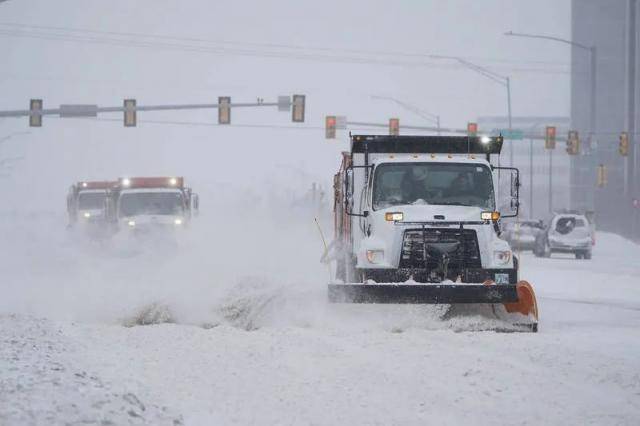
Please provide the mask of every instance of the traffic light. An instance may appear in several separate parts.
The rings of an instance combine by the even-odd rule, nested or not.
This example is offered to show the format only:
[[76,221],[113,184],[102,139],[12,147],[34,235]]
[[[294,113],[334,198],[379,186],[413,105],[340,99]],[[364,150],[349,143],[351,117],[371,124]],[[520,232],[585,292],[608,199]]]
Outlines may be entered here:
[[478,127],[477,123],[473,122],[469,122],[467,125],[467,130],[468,136],[473,137],[475,137],[476,136],[478,131]]
[[400,131],[399,124],[399,119],[397,118],[390,118],[389,121],[389,135],[394,136],[398,136]]
[[574,130],[570,130],[568,134],[566,145],[566,152],[570,155],[575,155],[579,154],[580,150],[580,142],[578,132]]
[[137,103],[135,99],[125,99],[123,105],[125,109],[124,112],[124,127],[135,127],[137,124],[137,116],[136,107]]
[[230,111],[231,97],[218,97],[218,124],[230,124]]
[[325,121],[325,138],[328,139],[335,139],[336,137],[336,126],[337,122],[336,120],[336,116],[326,116]]
[[556,143],[556,127],[554,126],[548,126],[546,127],[545,136],[545,148],[549,150],[551,150],[555,149]]
[[293,95],[292,121],[300,123],[304,122],[305,116],[305,95]]
[[607,184],[607,168],[604,164],[600,164],[597,169],[597,186],[602,188],[606,186]]
[[619,152],[621,156],[628,156],[629,146],[629,137],[627,132],[623,132],[620,134],[619,141]]
[[30,104],[29,127],[42,127],[42,117],[41,113],[43,108],[43,99],[30,99]]

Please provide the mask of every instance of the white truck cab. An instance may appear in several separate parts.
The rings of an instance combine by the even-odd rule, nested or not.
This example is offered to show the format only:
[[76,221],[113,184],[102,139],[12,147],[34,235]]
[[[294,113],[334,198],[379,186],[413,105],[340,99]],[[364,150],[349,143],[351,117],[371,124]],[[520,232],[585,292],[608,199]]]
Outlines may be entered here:
[[71,186],[67,198],[67,208],[70,226],[81,225],[90,225],[103,224],[104,218],[104,208],[108,190],[114,186],[117,182],[107,181],[81,181]]
[[184,186],[184,179],[180,177],[133,177],[131,178],[120,178],[117,185],[109,194],[107,206],[107,216],[117,230],[127,230],[137,234],[165,230],[181,229],[189,224],[193,211],[197,211],[199,206],[198,195],[192,193],[191,189]]
[[[343,164],[336,178],[336,213],[338,236],[341,240],[344,258],[337,268],[337,278],[342,281],[404,282],[408,280],[433,283],[448,280],[460,282],[483,282],[489,279],[500,284],[515,283],[517,279],[517,265],[508,243],[500,238],[498,205],[506,206],[508,210],[501,213],[507,216],[517,214],[518,177],[515,169],[498,169],[489,162],[489,156],[500,152],[503,138],[469,139],[465,137],[353,136],[351,153],[343,153]],[[507,200],[499,200],[501,182],[510,185]]]

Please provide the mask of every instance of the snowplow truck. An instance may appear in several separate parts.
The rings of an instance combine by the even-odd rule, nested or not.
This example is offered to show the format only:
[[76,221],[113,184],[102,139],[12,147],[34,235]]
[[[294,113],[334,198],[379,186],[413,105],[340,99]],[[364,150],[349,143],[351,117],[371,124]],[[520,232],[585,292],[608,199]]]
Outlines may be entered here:
[[83,181],[75,184],[70,187],[67,197],[67,209],[69,221],[69,226],[72,227],[78,224],[89,225],[102,224],[104,219],[104,208],[107,192],[111,188],[115,186],[118,182],[110,181]]
[[123,230],[128,230],[135,234],[143,234],[155,231],[180,229],[188,226],[192,216],[192,212],[197,213],[199,208],[199,196],[192,192],[191,188],[184,187],[184,177],[123,177],[118,179],[117,185],[109,190],[105,206],[107,219],[116,232]]
[[334,239],[323,260],[335,262],[335,277],[328,287],[329,301],[335,303],[363,303],[487,305],[497,318],[537,332],[538,311],[534,291],[529,283],[519,280],[517,260],[507,242],[500,238],[500,217],[517,217],[519,202],[519,171],[514,168],[496,166],[491,163],[492,157],[498,157],[503,145],[503,137],[431,136],[385,136],[351,135],[351,151],[342,153],[342,164],[334,179]]

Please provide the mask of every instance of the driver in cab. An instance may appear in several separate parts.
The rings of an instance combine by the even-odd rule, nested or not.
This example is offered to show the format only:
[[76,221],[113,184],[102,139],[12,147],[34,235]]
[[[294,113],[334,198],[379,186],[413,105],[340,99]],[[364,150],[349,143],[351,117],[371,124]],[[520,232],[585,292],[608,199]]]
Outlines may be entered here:
[[427,203],[431,196],[431,192],[428,183],[428,170],[424,167],[417,166],[412,168],[404,174],[401,187],[403,195],[403,199],[412,204],[421,201]]
[[473,190],[470,183],[468,176],[464,173],[459,173],[452,181],[446,194],[450,197],[462,197],[466,196],[473,195]]

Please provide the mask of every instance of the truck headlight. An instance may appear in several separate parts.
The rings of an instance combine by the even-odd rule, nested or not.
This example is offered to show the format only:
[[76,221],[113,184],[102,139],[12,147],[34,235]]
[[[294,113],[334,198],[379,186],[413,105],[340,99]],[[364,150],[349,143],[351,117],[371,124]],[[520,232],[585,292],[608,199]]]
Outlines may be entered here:
[[89,212],[84,212],[83,216],[85,217],[83,218],[87,218],[87,219],[91,217],[91,213]]
[[182,219],[178,218],[174,220],[174,224],[178,226],[181,225],[182,225],[183,222]]
[[481,220],[488,221],[495,221],[499,220],[500,216],[500,213],[496,211],[484,211],[486,212],[481,212]]
[[127,222],[129,227],[135,227],[136,223],[135,221],[131,220],[130,220]]
[[504,265],[508,264],[511,259],[511,251],[507,250],[508,251],[494,251],[494,260],[496,264]]
[[385,220],[388,221],[393,221],[395,222],[404,220],[403,219],[403,213],[401,212],[387,212],[389,213],[385,213]]
[[374,264],[379,263],[383,260],[384,256],[384,251],[382,250],[366,250],[366,255],[368,262]]

